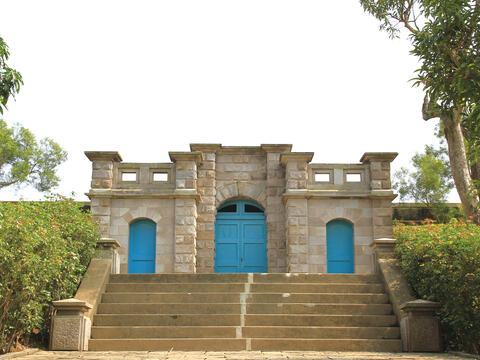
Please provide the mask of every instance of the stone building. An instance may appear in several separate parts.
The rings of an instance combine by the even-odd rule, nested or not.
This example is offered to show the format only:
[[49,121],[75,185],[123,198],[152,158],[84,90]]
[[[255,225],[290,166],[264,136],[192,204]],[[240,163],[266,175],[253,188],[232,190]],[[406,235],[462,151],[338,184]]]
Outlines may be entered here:
[[85,152],[93,168],[90,196],[92,214],[100,222],[102,236],[118,240],[122,246],[120,250],[120,273],[210,273],[217,272],[372,273],[374,269],[372,251],[369,245],[376,239],[392,237],[392,201],[395,197],[391,189],[390,174],[390,162],[396,158],[396,153],[366,152],[357,164],[335,164],[311,163],[313,152],[291,152],[292,145],[278,144],[264,144],[260,146],[223,146],[219,144],[190,144],[191,152],[169,152],[171,163],[124,163],[118,152]]

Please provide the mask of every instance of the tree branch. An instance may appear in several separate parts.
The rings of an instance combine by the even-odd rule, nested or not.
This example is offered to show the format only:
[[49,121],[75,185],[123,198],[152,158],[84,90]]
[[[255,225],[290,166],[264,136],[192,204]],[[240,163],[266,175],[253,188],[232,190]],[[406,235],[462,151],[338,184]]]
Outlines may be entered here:
[[440,117],[441,113],[436,103],[429,98],[428,95],[425,95],[424,100],[422,107],[422,116],[425,121],[427,121],[433,118]]

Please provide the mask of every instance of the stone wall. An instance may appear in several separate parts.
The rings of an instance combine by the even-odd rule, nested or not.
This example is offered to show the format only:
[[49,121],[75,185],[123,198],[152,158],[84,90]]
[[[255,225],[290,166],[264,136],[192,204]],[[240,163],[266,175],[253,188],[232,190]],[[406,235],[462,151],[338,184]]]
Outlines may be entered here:
[[[267,228],[267,250],[268,272],[327,272],[326,235],[326,224],[336,218],[352,222],[354,233],[354,260],[356,273],[373,273],[373,258],[369,245],[377,238],[392,236],[392,201],[395,197],[390,187],[390,163],[395,157],[396,153],[365,153],[358,164],[310,164],[314,153],[291,153],[291,145],[276,144],[253,147],[230,147],[217,144],[191,144],[191,152],[170,152],[172,163],[124,163],[117,152],[85,152],[92,163],[92,182],[89,194],[93,216],[100,224],[102,236],[117,239],[122,245],[120,252],[121,272],[128,272],[129,224],[138,219],[150,219],[157,224],[156,257],[155,272],[213,273],[215,264],[215,220],[218,207],[227,201],[241,199],[256,201],[265,209]],[[133,181],[123,180],[123,173],[135,174]],[[157,172],[169,177],[160,181],[154,179]]]

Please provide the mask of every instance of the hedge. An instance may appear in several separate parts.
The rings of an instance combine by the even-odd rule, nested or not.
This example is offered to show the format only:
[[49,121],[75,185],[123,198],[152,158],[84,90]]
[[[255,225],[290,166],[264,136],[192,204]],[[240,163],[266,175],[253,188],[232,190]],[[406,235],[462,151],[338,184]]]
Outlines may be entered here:
[[25,342],[33,338],[37,341],[45,342],[48,338],[51,301],[72,297],[76,290],[95,250],[95,244],[99,237],[98,226],[92,221],[89,214],[81,211],[80,205],[68,199],[56,198],[46,202],[34,202],[0,203],[0,352],[7,352],[19,342]]
[[407,226],[397,225],[394,229],[394,233],[397,240],[396,252],[400,260],[403,271],[417,296],[423,299],[440,302],[442,306],[439,314],[445,344],[447,348],[479,353],[480,347],[480,226],[453,219],[449,224],[435,224],[430,221],[425,226]]

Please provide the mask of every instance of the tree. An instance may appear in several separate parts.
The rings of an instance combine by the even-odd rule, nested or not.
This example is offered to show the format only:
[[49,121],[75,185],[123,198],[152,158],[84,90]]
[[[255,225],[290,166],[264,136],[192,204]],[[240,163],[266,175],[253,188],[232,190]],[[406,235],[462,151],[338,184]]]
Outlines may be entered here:
[[376,17],[381,23],[380,29],[388,32],[391,37],[396,37],[402,27],[408,31],[413,48],[411,53],[418,57],[421,64],[414,84],[423,86],[425,95],[422,113],[424,120],[440,118],[447,143],[451,169],[454,181],[466,215],[480,225],[479,189],[474,186],[480,184],[480,159],[478,147],[480,135],[480,1],[467,0],[359,0],[365,11]]
[[[59,178],[55,175],[57,166],[66,160],[67,153],[61,149],[59,145],[47,137],[37,142],[33,134],[27,129],[18,125],[10,128],[4,120],[0,119],[0,189],[9,186],[33,185],[38,191],[46,191],[58,185]],[[9,67],[6,62],[9,57],[8,47],[0,36],[0,114],[6,109],[7,101],[18,93],[23,82],[21,75],[15,70]]]
[[32,133],[27,129],[18,125],[11,128],[8,127],[5,121],[0,119],[0,188],[2,188],[13,185],[18,187],[22,185],[31,185],[41,192],[46,191],[58,185],[59,178],[56,175],[55,170],[57,166],[66,160],[66,152],[62,150],[58,144],[48,138],[43,139],[38,143]]
[[412,172],[403,167],[393,175],[395,179],[393,186],[399,193],[401,200],[410,199],[423,203],[428,207],[432,209],[437,220],[443,221],[447,215],[448,210],[445,204],[448,194],[454,186],[450,170],[448,159],[446,159],[446,149],[442,148],[439,151],[432,146],[426,145],[424,153],[416,153],[411,160],[415,171]]

